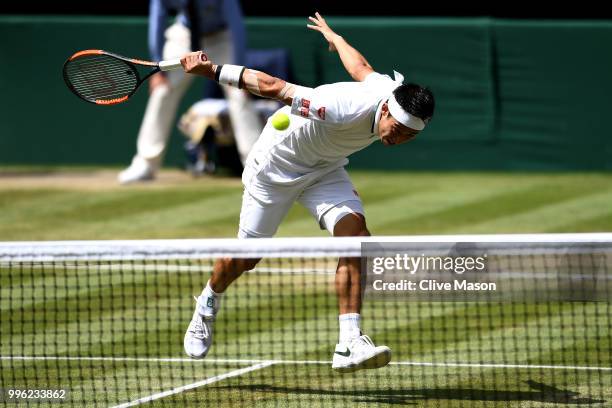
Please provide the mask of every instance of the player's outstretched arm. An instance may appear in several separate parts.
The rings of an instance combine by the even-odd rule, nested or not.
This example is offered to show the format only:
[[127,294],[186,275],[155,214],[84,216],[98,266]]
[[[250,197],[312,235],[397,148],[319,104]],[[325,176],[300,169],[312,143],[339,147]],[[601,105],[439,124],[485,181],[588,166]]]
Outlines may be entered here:
[[309,17],[309,20],[314,24],[306,26],[310,29],[320,32],[328,42],[330,52],[337,51],[345,68],[352,78],[357,81],[362,81],[374,70],[364,56],[358,51],[346,42],[343,37],[335,33],[328,25],[323,17],[317,11],[314,17]]
[[203,52],[198,51],[187,54],[181,59],[181,63],[185,72],[192,74],[200,75],[219,83],[247,90],[253,94],[263,97],[277,100],[285,104],[291,106],[297,86],[278,78],[274,77],[262,72],[235,65],[217,65],[210,61]]

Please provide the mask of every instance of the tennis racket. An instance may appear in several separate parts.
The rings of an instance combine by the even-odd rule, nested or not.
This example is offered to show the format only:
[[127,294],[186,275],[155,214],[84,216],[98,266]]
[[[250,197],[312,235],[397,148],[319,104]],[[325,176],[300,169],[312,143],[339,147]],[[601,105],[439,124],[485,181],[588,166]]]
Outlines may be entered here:
[[[136,91],[141,84],[154,74],[161,71],[169,71],[183,69],[179,59],[161,61],[157,63],[124,57],[113,53],[101,50],[84,50],[74,54],[64,63],[63,70],[64,81],[68,87],[75,95],[88,102],[100,105],[113,105],[127,101]],[[203,52],[202,59],[207,60],[206,56]]]

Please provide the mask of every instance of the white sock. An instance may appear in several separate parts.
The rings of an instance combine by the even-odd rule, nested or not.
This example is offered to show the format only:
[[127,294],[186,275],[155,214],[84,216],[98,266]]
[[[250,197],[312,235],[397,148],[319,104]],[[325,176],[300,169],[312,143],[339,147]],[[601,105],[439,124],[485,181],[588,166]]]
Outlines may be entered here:
[[340,327],[339,344],[347,344],[353,339],[361,335],[360,326],[360,313],[348,313],[346,314],[339,315],[339,323]]
[[203,290],[197,302],[198,308],[198,313],[203,316],[215,316],[218,311],[220,307],[221,299],[222,294],[217,293],[213,291],[210,285],[210,281],[208,281],[206,286]]

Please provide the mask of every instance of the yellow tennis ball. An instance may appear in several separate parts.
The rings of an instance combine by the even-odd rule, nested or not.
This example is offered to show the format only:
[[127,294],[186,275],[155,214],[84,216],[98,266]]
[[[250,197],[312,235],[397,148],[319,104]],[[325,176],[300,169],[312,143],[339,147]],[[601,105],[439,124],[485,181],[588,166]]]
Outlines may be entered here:
[[290,120],[288,115],[283,113],[278,113],[273,116],[271,120],[273,127],[278,130],[284,130],[288,128],[290,123]]

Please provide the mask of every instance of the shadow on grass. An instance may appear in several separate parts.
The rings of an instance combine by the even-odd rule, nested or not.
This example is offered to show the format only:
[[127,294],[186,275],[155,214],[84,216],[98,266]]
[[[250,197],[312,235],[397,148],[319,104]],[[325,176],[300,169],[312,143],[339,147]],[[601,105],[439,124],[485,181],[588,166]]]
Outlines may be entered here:
[[582,397],[576,392],[561,389],[545,384],[529,380],[525,382],[533,389],[529,391],[506,391],[479,389],[457,388],[440,388],[361,390],[328,390],[322,389],[286,387],[263,384],[220,386],[214,388],[267,393],[317,395],[324,396],[354,398],[355,402],[383,403],[387,404],[410,405],[423,400],[452,400],[505,402],[526,401],[569,405],[598,404],[606,402],[605,400]]

